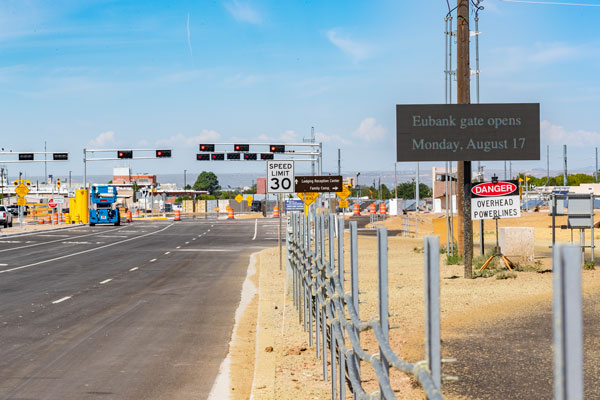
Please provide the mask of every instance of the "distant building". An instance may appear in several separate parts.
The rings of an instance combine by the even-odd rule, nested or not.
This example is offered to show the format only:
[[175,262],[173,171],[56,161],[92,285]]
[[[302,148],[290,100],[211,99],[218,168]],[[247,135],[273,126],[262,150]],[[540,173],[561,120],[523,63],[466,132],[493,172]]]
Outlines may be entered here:
[[437,199],[441,200],[442,208],[445,208],[446,198],[446,181],[449,181],[451,194],[455,196],[457,192],[457,180],[456,175],[458,169],[454,168],[448,173],[446,172],[446,168],[432,167],[432,196],[434,200]]
[[129,184],[136,183],[140,186],[156,186],[157,182],[156,175],[144,174],[132,174],[129,167],[117,167],[113,169],[113,177],[112,184]]

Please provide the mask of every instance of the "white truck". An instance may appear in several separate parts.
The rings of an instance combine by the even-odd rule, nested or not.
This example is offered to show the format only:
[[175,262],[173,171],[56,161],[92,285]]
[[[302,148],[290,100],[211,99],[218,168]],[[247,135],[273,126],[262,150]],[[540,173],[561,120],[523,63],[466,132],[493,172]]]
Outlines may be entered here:
[[8,210],[6,206],[2,205],[0,205],[0,224],[5,228],[14,226],[13,225],[13,217],[9,210]]

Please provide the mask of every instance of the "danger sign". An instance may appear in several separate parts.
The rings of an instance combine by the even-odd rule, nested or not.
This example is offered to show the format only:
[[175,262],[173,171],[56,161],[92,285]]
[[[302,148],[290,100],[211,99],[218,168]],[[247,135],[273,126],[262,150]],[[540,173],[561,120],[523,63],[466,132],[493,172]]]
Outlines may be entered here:
[[498,181],[496,182],[487,182],[472,184],[471,189],[471,215],[473,220],[504,218],[513,218],[520,217],[520,198],[518,190],[518,181]]

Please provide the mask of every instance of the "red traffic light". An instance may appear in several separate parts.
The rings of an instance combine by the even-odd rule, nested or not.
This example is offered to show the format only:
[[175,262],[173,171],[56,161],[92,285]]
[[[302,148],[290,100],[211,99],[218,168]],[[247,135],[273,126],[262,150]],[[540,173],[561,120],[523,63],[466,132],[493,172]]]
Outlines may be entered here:
[[167,158],[171,157],[171,150],[156,150],[156,157],[159,158]]
[[213,144],[200,144],[199,147],[200,151],[203,151],[210,152],[214,151],[215,147],[215,145]]
[[284,153],[285,151],[285,145],[270,145],[270,151],[274,153]]
[[248,152],[250,147],[249,144],[236,144],[235,143],[234,148],[235,151]]
[[117,153],[117,157],[120,159],[129,159],[133,158],[133,151],[129,150],[127,151],[118,151]]

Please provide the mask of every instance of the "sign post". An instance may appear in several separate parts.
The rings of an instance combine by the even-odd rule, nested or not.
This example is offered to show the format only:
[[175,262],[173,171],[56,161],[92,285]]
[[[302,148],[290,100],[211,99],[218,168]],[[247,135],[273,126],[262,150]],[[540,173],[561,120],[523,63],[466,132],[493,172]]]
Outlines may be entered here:
[[488,258],[479,271],[484,270],[495,257],[500,257],[504,263],[508,270],[512,270],[511,265],[514,269],[514,264],[506,257],[502,253],[499,245],[498,232],[498,220],[501,218],[516,218],[521,216],[518,181],[499,181],[495,174],[491,182],[486,182],[476,183],[471,185],[471,216],[473,220],[477,220],[494,219],[496,227],[496,246],[494,250],[494,254]]
[[294,165],[294,161],[290,160],[269,160],[267,163],[267,193],[276,193],[278,196],[279,218],[278,241],[279,248],[280,270],[282,269],[282,243],[281,239],[282,225],[282,195],[285,193],[295,193]]

